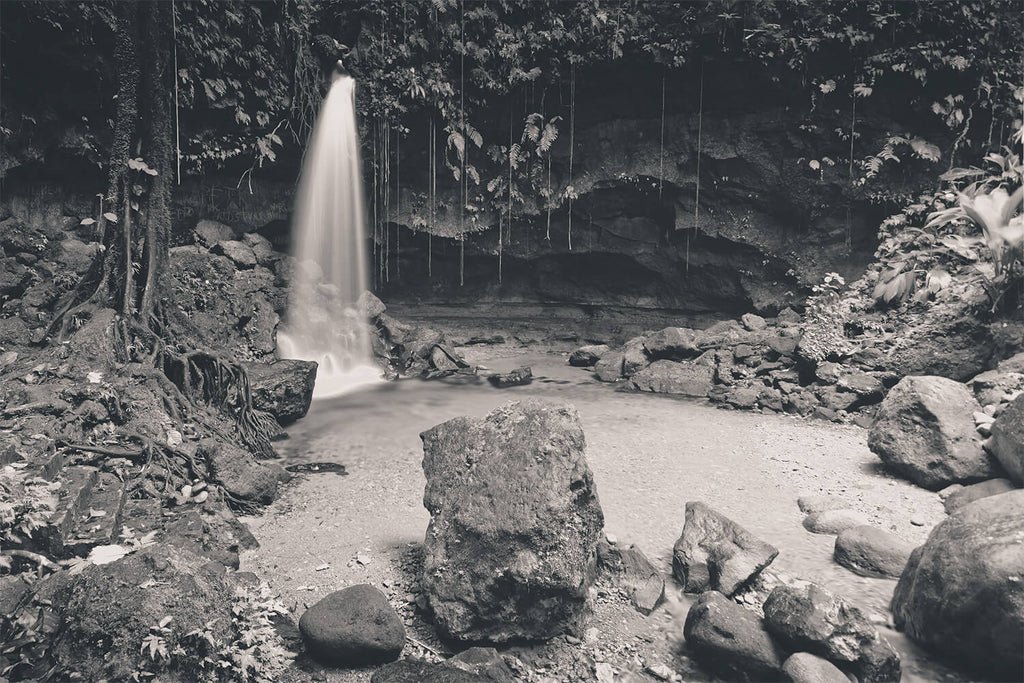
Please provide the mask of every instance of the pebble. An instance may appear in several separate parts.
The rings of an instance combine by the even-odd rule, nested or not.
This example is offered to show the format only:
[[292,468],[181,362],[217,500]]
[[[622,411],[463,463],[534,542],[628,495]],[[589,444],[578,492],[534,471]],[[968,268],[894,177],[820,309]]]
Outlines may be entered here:
[[915,515],[910,518],[910,522],[912,525],[921,527],[926,525],[927,521],[923,516],[919,515]]

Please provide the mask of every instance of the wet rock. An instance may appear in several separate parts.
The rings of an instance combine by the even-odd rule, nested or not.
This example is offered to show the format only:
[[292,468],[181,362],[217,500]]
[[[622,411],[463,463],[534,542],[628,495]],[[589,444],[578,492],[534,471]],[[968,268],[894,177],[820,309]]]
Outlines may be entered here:
[[895,589],[891,607],[896,627],[916,641],[945,656],[956,656],[978,671],[997,680],[1018,680],[1024,668],[1024,548],[1024,489],[977,500],[961,508],[934,528],[925,544],[914,551]]
[[622,371],[624,359],[624,353],[616,351],[607,353],[600,358],[594,367],[595,377],[602,382],[616,382],[622,380]]
[[569,364],[575,367],[592,367],[611,349],[605,344],[599,345],[590,345],[581,347],[573,351],[569,357]]
[[1013,482],[1004,478],[997,478],[971,485],[959,487],[944,498],[944,507],[947,514],[951,514],[968,504],[979,499],[1012,491],[1017,488]]
[[824,657],[844,668],[850,668],[863,683],[900,681],[900,657],[860,610],[814,584],[803,587],[779,585],[773,590],[764,604],[765,624],[768,630],[786,646],[798,651],[804,651]]
[[668,360],[657,360],[630,378],[631,386],[640,391],[680,395],[695,397],[706,397],[714,384],[714,370],[712,366],[696,362],[676,362]]
[[755,314],[749,313],[741,315],[741,322],[748,331],[760,331],[766,329],[768,325],[765,319]]
[[239,268],[250,268],[255,267],[258,263],[256,256],[252,248],[243,242],[233,240],[219,241],[211,250],[214,253],[225,256],[229,259]]
[[424,447],[423,467],[427,482],[423,503],[432,516],[426,537],[422,584],[441,634],[458,640],[499,642],[546,639],[564,632],[579,632],[586,609],[586,598],[596,572],[596,545],[604,522],[592,475],[584,456],[585,440],[576,410],[567,404],[533,399],[505,404],[482,419],[459,417],[421,433]]
[[760,618],[753,612],[739,605],[717,592],[710,591],[702,594],[689,610],[684,625],[684,636],[688,647],[699,661],[719,676],[727,680],[742,681],[759,681],[780,680],[784,654],[773,641]]
[[515,386],[527,385],[531,383],[533,379],[531,367],[520,367],[506,373],[501,373],[489,376],[488,381],[494,386],[500,388],[505,388]]
[[493,679],[471,673],[445,663],[430,663],[422,660],[406,659],[385,665],[376,670],[370,679],[371,683],[423,683],[428,681],[432,683],[487,683]]
[[201,219],[194,230],[197,240],[207,247],[211,247],[223,241],[229,241],[234,239],[234,232],[231,227],[219,222],[207,219]]
[[315,384],[318,366],[316,362],[297,360],[281,360],[269,364],[254,362],[244,364],[249,378],[254,407],[272,414],[283,425],[288,424],[304,416],[310,407]]
[[202,654],[185,640],[182,635],[209,626],[217,642],[230,642],[233,638],[231,605],[239,584],[224,566],[184,549],[165,544],[158,544],[140,549],[112,563],[89,567],[77,575],[59,572],[40,584],[35,596],[37,602],[49,601],[63,626],[50,651],[59,670],[76,672],[85,681],[130,680],[134,672],[147,669],[152,662],[139,644],[163,618],[171,618],[171,633],[165,637],[170,652],[180,645],[184,651],[175,658],[182,670],[200,670]]
[[1012,401],[992,424],[991,429],[992,436],[990,444],[990,449],[995,457],[1012,480],[1019,485],[1024,485],[1024,394]]
[[234,497],[243,501],[268,504],[274,500],[280,478],[279,469],[259,462],[247,451],[227,443],[219,443],[213,439],[207,439],[199,444],[199,454],[206,459],[213,477],[224,486],[225,490]]
[[903,379],[890,391],[880,406],[868,438],[868,445],[891,470],[921,486],[936,490],[952,483],[963,483],[981,480],[997,476],[997,470],[991,458],[982,448],[972,416],[980,408],[968,388],[962,383],[936,376],[910,376]]
[[700,354],[700,348],[697,344],[697,331],[689,328],[669,327],[655,333],[646,338],[644,344],[648,356],[653,360],[665,359],[672,360],[683,360],[693,358]]
[[899,578],[913,549],[912,545],[888,532],[873,526],[863,525],[847,528],[839,533],[834,548],[834,558],[837,563],[858,574],[865,576],[888,578]]
[[804,528],[809,532],[817,534],[836,535],[846,529],[857,526],[868,525],[869,521],[866,516],[859,512],[853,510],[832,508],[808,515],[803,521]]
[[793,683],[849,683],[849,678],[839,669],[826,659],[804,652],[799,652],[790,656],[783,664],[783,671]]
[[746,530],[701,502],[687,502],[686,507],[686,517],[682,533],[673,548],[673,574],[687,592],[693,593],[714,590],[729,596],[733,595],[771,563],[778,554],[776,548],[756,538]]
[[660,573],[640,549],[632,545],[624,548],[602,539],[597,546],[599,567],[609,574],[613,582],[627,591],[633,604],[642,614],[649,615],[665,598],[665,582]]
[[644,343],[645,341],[643,337],[635,337],[627,342],[623,347],[623,364],[622,373],[623,377],[628,378],[634,375],[648,365],[650,361],[648,359],[644,349]]
[[1005,372],[997,370],[993,370],[979,374],[968,382],[979,404],[983,406],[992,404],[996,405],[1011,400],[1014,395],[1024,390],[1024,372]]
[[299,620],[299,628],[308,651],[315,660],[328,665],[349,667],[393,661],[399,657],[405,645],[405,629],[401,619],[380,590],[368,584],[360,584],[331,593],[310,607]]
[[386,311],[386,306],[381,300],[372,293],[368,291],[364,291],[357,301],[356,305],[362,317],[368,320],[375,320]]

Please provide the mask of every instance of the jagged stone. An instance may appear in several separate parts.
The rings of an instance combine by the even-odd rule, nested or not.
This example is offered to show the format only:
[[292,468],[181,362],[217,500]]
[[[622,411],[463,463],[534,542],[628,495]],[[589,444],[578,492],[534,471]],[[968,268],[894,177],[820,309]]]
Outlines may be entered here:
[[758,539],[734,522],[700,502],[688,502],[686,506],[686,517],[682,533],[673,548],[673,574],[687,592],[693,593],[714,590],[731,597],[771,563],[778,554],[776,548]]

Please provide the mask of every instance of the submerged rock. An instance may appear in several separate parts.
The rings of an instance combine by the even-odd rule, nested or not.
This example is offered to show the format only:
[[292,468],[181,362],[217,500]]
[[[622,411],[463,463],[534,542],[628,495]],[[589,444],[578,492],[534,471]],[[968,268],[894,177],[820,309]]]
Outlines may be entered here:
[[803,525],[806,530],[818,534],[835,535],[851,527],[866,525],[870,522],[866,516],[859,512],[854,510],[838,508],[832,508],[809,514],[803,521]]
[[936,490],[952,483],[963,483],[981,480],[997,476],[997,470],[990,456],[983,450],[972,415],[980,409],[970,390],[962,383],[936,376],[908,376],[901,380],[889,393],[879,407],[867,444],[891,470],[921,486]]
[[850,668],[863,683],[895,682],[900,680],[900,657],[860,610],[814,584],[803,587],[780,585],[773,590],[764,604],[765,623],[768,630],[791,649],[820,655],[841,666]]
[[762,621],[755,613],[739,605],[717,592],[711,591],[702,594],[689,610],[684,625],[684,635],[688,647],[702,664],[726,680],[741,681],[765,681],[780,680],[784,654],[771,638]]
[[283,425],[296,421],[307,413],[311,403],[318,367],[317,362],[297,360],[280,360],[269,364],[254,362],[244,364],[249,378],[254,407],[270,413]]
[[610,350],[609,346],[604,343],[599,345],[590,345],[581,347],[573,351],[569,357],[569,364],[576,367],[592,367]]
[[839,533],[834,548],[834,558],[837,563],[858,574],[866,576],[890,578],[899,578],[913,549],[912,545],[886,531],[870,525],[862,525],[848,528]]
[[700,502],[687,502],[686,507],[686,517],[683,530],[673,549],[673,574],[687,592],[693,593],[714,590],[729,596],[733,595],[771,563],[778,554],[778,549],[758,539],[739,525]]
[[487,378],[492,385],[499,388],[505,388],[513,386],[527,385],[532,383],[533,377],[531,367],[520,367],[509,372],[492,375]]
[[401,619],[378,588],[365,584],[360,584],[331,593],[310,607],[299,620],[299,629],[310,655],[319,662],[330,665],[348,667],[387,662],[397,659],[405,647],[405,630]]
[[790,656],[783,665],[783,671],[793,683],[849,683],[849,678],[839,669],[826,659],[804,652],[799,652]]
[[1024,670],[1024,500],[1024,489],[977,500],[961,508],[934,528],[925,544],[913,552],[895,590],[891,607],[896,627],[918,642],[945,656],[956,656],[980,672],[1000,680],[1019,680]]
[[596,546],[604,522],[593,479],[585,458],[585,440],[576,410],[569,405],[533,399],[505,404],[482,419],[459,417],[423,432],[425,485],[424,504],[432,516],[426,537],[422,584],[441,633],[457,640],[501,642],[546,639],[565,632],[579,632],[586,609],[586,598],[596,572]]

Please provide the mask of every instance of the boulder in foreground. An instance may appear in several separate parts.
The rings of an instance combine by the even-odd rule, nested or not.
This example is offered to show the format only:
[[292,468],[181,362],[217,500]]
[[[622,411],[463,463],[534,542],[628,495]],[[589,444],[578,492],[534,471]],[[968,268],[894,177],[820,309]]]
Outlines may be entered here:
[[925,488],[938,489],[953,483],[968,483],[998,476],[998,471],[991,457],[984,451],[972,416],[980,407],[969,389],[962,383],[936,376],[907,376],[894,386],[879,407],[868,438],[868,446],[894,472]]
[[369,584],[360,584],[331,593],[310,607],[299,620],[299,628],[309,654],[319,662],[334,666],[356,666],[394,661],[401,654],[405,643],[405,630],[401,619],[381,592]]
[[505,404],[483,418],[458,417],[422,433],[426,487],[423,503],[432,516],[425,540],[425,556],[422,584],[442,635],[456,640],[501,642],[547,639],[564,632],[579,633],[587,607],[587,594],[596,574],[596,547],[604,522],[593,479],[585,458],[585,439],[576,409],[567,404],[533,399]]
[[781,669],[783,664],[784,654],[773,641],[760,618],[752,611],[741,606],[715,591],[709,591],[702,594],[689,610],[684,625],[684,635],[688,647],[702,664],[727,681],[773,681],[782,679]]
[[891,607],[896,627],[918,642],[940,653],[959,657],[975,669],[999,680],[1020,680],[1024,669],[1024,506],[1024,489],[979,499],[964,506],[934,528],[925,544],[913,552],[895,590]]
[[900,681],[900,657],[860,610],[814,584],[801,587],[781,585],[773,590],[764,604],[765,623],[769,631],[785,645],[794,650],[810,652],[826,658],[842,668],[849,668],[862,683],[876,683]]
[[686,592],[695,593],[713,590],[732,596],[771,563],[778,554],[778,549],[760,540],[742,527],[700,502],[688,502],[686,506],[686,516],[683,530],[673,549],[673,573]]

